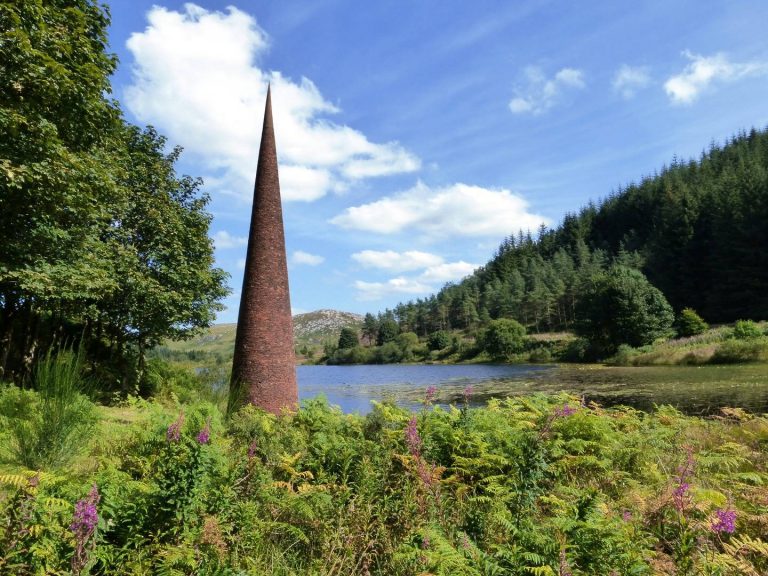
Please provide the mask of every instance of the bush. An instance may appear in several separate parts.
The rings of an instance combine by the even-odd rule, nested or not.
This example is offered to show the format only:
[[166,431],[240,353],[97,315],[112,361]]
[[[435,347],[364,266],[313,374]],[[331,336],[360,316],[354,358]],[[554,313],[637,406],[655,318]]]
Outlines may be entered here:
[[763,334],[758,325],[753,320],[739,320],[734,323],[733,335],[736,339],[741,340],[755,339],[761,337]]
[[439,330],[430,334],[427,341],[428,349],[431,351],[437,351],[442,350],[448,347],[451,343],[451,339],[450,335],[447,331]]
[[577,308],[576,333],[587,338],[598,353],[605,356],[613,354],[621,343],[636,347],[652,343],[657,339],[668,334],[673,323],[674,315],[671,307],[662,293],[650,283],[640,271],[622,266],[614,266],[602,275],[596,278],[593,288],[585,294]]
[[404,355],[402,349],[394,342],[390,341],[376,348],[374,356],[375,362],[381,364],[388,364],[402,362]]
[[487,352],[491,357],[499,359],[508,359],[515,354],[522,352],[525,346],[525,329],[521,324],[514,320],[510,319],[499,319],[491,321],[481,338],[481,348]]
[[684,337],[694,336],[704,332],[710,327],[692,308],[684,308],[680,313],[677,320],[677,332],[679,336]]
[[638,356],[639,352],[638,350],[625,344],[621,344],[614,355],[610,360],[610,363],[620,366],[629,366],[633,364],[633,359]]
[[768,342],[762,338],[752,338],[743,340],[730,340],[721,344],[710,359],[708,363],[717,364],[731,364],[747,362],[758,362],[768,360]]
[[359,344],[359,341],[357,332],[355,329],[348,327],[343,327],[341,330],[338,342],[338,349],[348,349],[353,348]]
[[84,395],[85,383],[82,373],[82,357],[70,351],[63,351],[55,356],[51,354],[40,360],[33,371],[32,382],[35,391],[23,390],[13,387],[5,388],[0,395],[0,412],[10,433],[12,441],[12,451],[17,461],[30,469],[48,468],[66,463],[83,447],[95,425],[97,415],[95,405]]

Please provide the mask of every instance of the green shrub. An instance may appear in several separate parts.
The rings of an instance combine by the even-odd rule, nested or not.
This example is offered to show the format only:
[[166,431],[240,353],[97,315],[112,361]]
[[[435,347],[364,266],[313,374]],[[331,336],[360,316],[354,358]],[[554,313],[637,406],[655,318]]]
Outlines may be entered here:
[[480,346],[484,350],[492,357],[498,359],[509,359],[515,354],[522,352],[525,346],[525,328],[517,321],[510,319],[498,319],[492,321],[482,335],[480,342]]
[[451,343],[451,338],[448,332],[443,330],[439,330],[430,334],[427,340],[428,349],[431,351],[438,351],[447,348]]
[[609,359],[609,363],[621,366],[630,366],[633,364],[633,360],[639,355],[639,351],[632,347],[622,343],[618,348],[614,356]]
[[768,341],[764,338],[752,338],[744,340],[728,340],[722,343],[716,350],[710,359],[708,363],[717,364],[729,364],[747,362],[758,362],[768,360]]
[[710,327],[692,308],[684,308],[680,313],[677,319],[677,331],[679,336],[684,337],[688,337],[700,334],[706,331]]
[[353,348],[359,344],[359,340],[357,331],[353,328],[349,327],[343,327],[341,330],[338,342],[337,349],[348,349]]
[[374,358],[375,362],[381,364],[399,363],[403,360],[404,356],[402,348],[393,341],[389,341],[375,349]]
[[576,333],[587,338],[593,346],[603,357],[613,354],[621,343],[636,347],[652,343],[656,339],[668,335],[674,319],[674,315],[671,307],[662,293],[650,283],[640,271],[622,266],[614,266],[595,280],[592,289],[582,298],[577,307]]
[[739,340],[745,340],[758,338],[763,335],[762,331],[758,325],[752,320],[739,320],[735,322],[733,330],[733,336]]
[[0,412],[11,435],[12,443],[11,449],[17,461],[30,469],[47,468],[64,464],[79,452],[88,439],[95,425],[96,419],[95,405],[84,395],[86,383],[82,374],[82,357],[70,351],[61,351],[57,355],[49,354],[38,362],[33,371],[32,378],[33,390],[23,390],[9,386],[0,391]]

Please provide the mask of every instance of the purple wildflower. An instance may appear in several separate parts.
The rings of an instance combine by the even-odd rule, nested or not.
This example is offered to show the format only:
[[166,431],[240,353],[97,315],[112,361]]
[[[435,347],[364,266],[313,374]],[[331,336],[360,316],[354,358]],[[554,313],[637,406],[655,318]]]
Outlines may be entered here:
[[184,421],[184,414],[181,410],[176,421],[169,426],[167,430],[166,437],[169,442],[175,443],[179,441],[181,436],[181,429],[183,425]]
[[426,390],[426,394],[424,402],[426,406],[430,405],[434,400],[436,396],[437,387],[431,384]]
[[673,493],[673,498],[675,507],[679,512],[683,512],[686,506],[687,500],[687,494],[690,487],[690,484],[686,482],[680,482],[674,490]]
[[730,534],[734,532],[735,530],[736,511],[729,508],[727,509],[719,509],[715,511],[716,519],[711,525],[712,532],[717,533],[725,532]]
[[430,539],[428,535],[425,535],[422,537],[421,548],[425,550],[430,548]]
[[89,550],[86,547],[89,541],[95,532],[98,520],[97,505],[100,501],[100,497],[97,486],[94,483],[87,497],[77,502],[75,508],[73,520],[69,528],[73,533],[76,541],[74,554],[71,562],[73,574],[79,574],[87,562]]
[[678,474],[677,485],[673,492],[673,499],[675,508],[681,513],[684,513],[686,507],[688,502],[688,492],[690,488],[689,477],[693,473],[694,461],[692,450],[690,447],[686,447],[686,460],[682,465],[678,467]]
[[632,515],[630,511],[626,510],[624,512],[623,510],[622,517],[623,521],[627,522],[631,521],[632,517]]
[[463,393],[465,405],[469,405],[472,396],[474,392],[474,387],[471,383],[465,387]]
[[418,458],[420,456],[420,452],[422,445],[422,440],[419,434],[417,426],[417,419],[415,415],[413,415],[410,420],[405,430],[405,437],[408,448],[411,455]]
[[205,424],[197,436],[196,439],[199,444],[207,444],[210,439],[210,419],[211,418],[207,419]]
[[563,406],[555,410],[555,415],[558,417],[568,417],[576,413],[578,409],[567,404],[564,404]]

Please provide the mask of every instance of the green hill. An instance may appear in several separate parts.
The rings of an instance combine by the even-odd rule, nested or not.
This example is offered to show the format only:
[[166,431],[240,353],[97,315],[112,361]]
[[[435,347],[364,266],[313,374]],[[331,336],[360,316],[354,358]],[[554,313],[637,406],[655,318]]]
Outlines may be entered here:
[[[305,348],[312,350],[322,347],[324,343],[329,341],[336,342],[343,327],[350,327],[359,330],[362,325],[362,316],[352,313],[325,309],[293,316],[294,344],[296,349]],[[226,361],[232,358],[237,324],[228,324],[216,324],[194,338],[183,341],[168,341],[153,351],[158,355],[174,359],[195,360],[207,357],[219,358]]]
[[733,138],[723,146],[713,144],[698,160],[682,161],[676,158],[659,172],[624,187],[599,202],[567,215],[556,229],[543,228],[536,234],[513,234],[503,241],[491,261],[460,282],[450,284],[431,297],[401,304],[383,314],[397,320],[401,331],[412,331],[422,336],[444,329],[474,330],[497,318],[513,318],[526,326],[530,332],[572,330],[579,322],[579,303],[594,285],[594,279],[616,264],[641,270],[653,285],[661,290],[676,312],[692,307],[709,323],[727,323],[746,318],[761,320],[768,318],[768,131],[751,130]]

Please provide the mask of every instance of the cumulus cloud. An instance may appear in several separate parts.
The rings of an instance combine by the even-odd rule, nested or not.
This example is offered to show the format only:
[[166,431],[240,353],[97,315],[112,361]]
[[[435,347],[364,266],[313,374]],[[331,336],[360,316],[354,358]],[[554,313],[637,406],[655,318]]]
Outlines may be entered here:
[[690,62],[682,72],[669,78],[664,85],[665,91],[673,103],[684,104],[689,104],[696,100],[701,93],[712,84],[718,82],[723,83],[735,81],[748,76],[768,74],[768,63],[755,61],[742,63],[735,63],[730,61],[725,54],[719,53],[712,56],[703,56],[686,51],[682,53]]
[[526,86],[517,88],[515,97],[510,100],[509,105],[510,110],[516,114],[522,114],[529,113],[535,115],[542,114],[554,106],[560,99],[564,91],[582,89],[586,86],[583,73],[580,69],[568,68],[560,69],[553,77],[548,78],[540,68],[531,66],[525,70]]
[[409,190],[363,205],[351,207],[329,221],[345,229],[353,229],[384,234],[395,234],[407,230],[412,233],[434,238],[451,236],[492,237],[503,237],[516,230],[536,230],[542,223],[549,224],[549,220],[542,216],[529,212],[527,200],[505,189],[491,189],[459,183],[440,188],[432,188],[419,181],[414,187]]
[[636,93],[650,84],[651,78],[647,67],[634,67],[624,64],[619,69],[614,76],[612,83],[614,90],[620,94],[626,99],[630,99],[634,97]]
[[303,265],[316,266],[324,262],[325,258],[321,256],[309,253],[299,250],[293,252],[291,258],[291,262],[295,265]]
[[403,277],[397,277],[384,282],[369,282],[357,280],[353,285],[357,291],[357,299],[363,301],[369,301],[380,300],[388,296],[395,295],[410,295],[427,294],[434,290],[433,286],[420,282],[415,279],[410,279]]
[[269,46],[269,37],[252,16],[231,6],[225,12],[211,11],[189,3],[178,12],[155,5],[147,14],[148,25],[144,31],[132,34],[126,45],[134,57],[132,84],[126,89],[125,104],[140,121],[156,125],[175,142],[180,143],[211,175],[206,180],[218,189],[247,199],[251,197],[267,84],[271,82],[273,93],[273,114],[281,166],[281,191],[285,200],[313,201],[331,192],[343,191],[359,179],[416,171],[420,166],[420,160],[396,142],[374,143],[359,131],[327,119],[339,110],[326,100],[311,80],[305,78],[295,81],[276,71],[265,71],[261,62]]
[[435,292],[439,287],[447,282],[459,280],[472,273],[479,265],[462,261],[447,263],[440,256],[416,251],[400,253],[392,251],[364,251],[351,256],[365,266],[394,272],[408,270],[412,271],[421,270],[419,274],[407,276],[400,276],[380,282],[356,281],[354,285],[357,291],[357,299],[366,301],[377,300],[394,295],[421,295]]
[[433,293],[442,285],[448,282],[459,280],[469,275],[476,269],[477,265],[459,261],[461,262],[439,264],[428,268],[420,275],[408,277],[400,276],[381,282],[370,282],[358,280],[353,284],[357,292],[357,299],[363,301],[381,300],[386,297],[396,295],[408,295],[413,296]]
[[366,268],[376,268],[396,272],[410,271],[443,264],[443,258],[434,254],[418,251],[397,252],[390,250],[384,251],[364,250],[360,252],[352,254],[351,258]]
[[216,249],[225,249],[238,247],[247,245],[248,240],[247,237],[240,237],[234,236],[222,229],[214,234],[213,238]]
[[422,275],[418,278],[423,281],[443,284],[448,282],[462,279],[472,273],[479,265],[469,263],[462,261],[451,263],[445,263],[427,268]]

